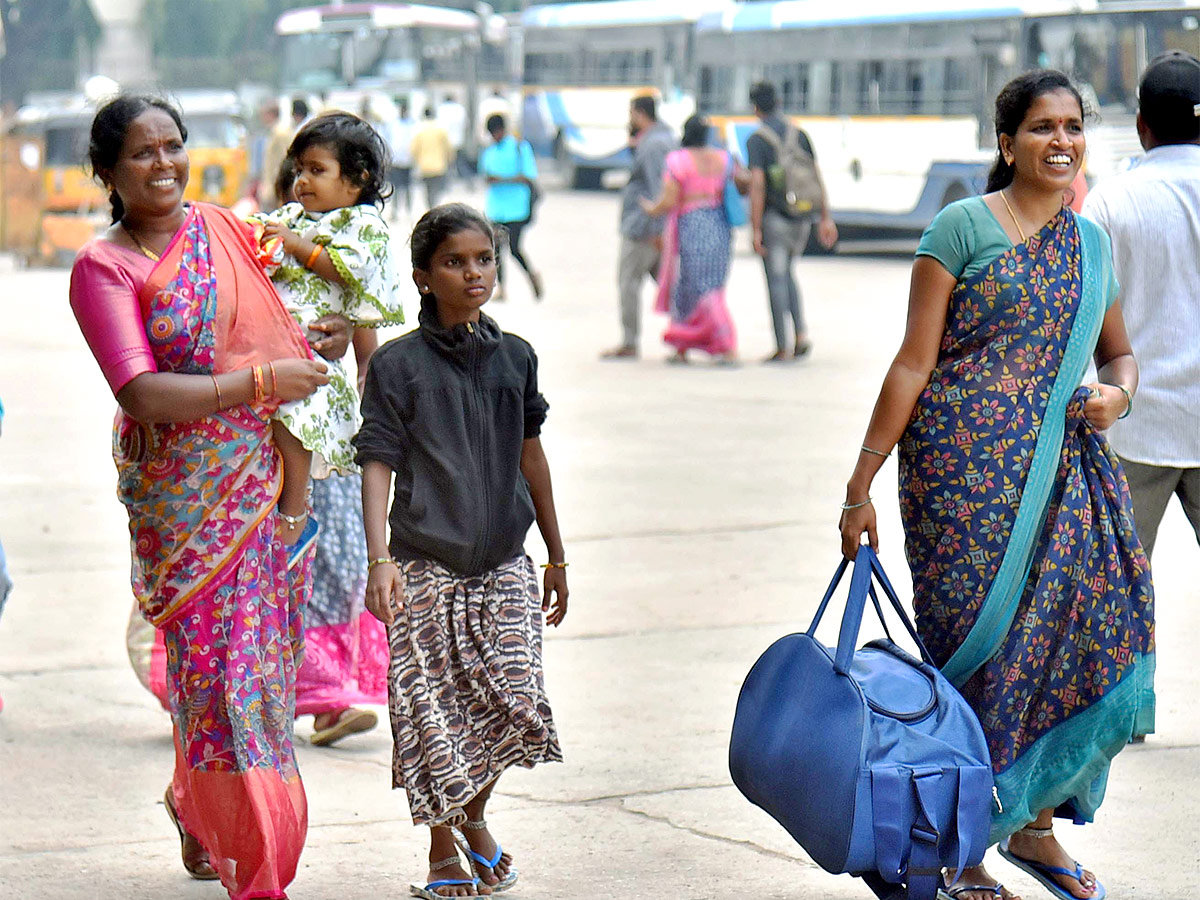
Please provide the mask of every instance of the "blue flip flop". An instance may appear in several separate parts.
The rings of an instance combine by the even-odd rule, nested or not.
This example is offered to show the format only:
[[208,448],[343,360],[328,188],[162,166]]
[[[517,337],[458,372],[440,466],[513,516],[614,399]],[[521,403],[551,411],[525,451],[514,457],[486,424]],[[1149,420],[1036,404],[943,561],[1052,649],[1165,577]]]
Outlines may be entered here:
[[[492,869],[500,862],[503,854],[502,847],[497,843],[496,852],[490,860],[481,854],[471,849],[464,833],[456,828],[452,828],[452,833],[460,847],[477,865]],[[507,874],[495,884],[487,885],[493,893],[503,892],[514,886],[518,879],[518,871],[514,868],[510,868]]]
[[470,879],[447,879],[430,882],[422,886],[415,883],[410,883],[410,894],[423,900],[447,900],[446,895],[436,894],[436,888],[447,886],[457,886],[470,885],[478,888],[479,882],[478,878]]
[[[1076,862],[1074,871],[1061,867],[1047,865],[1015,855],[1008,848],[1008,840],[1006,839],[999,844],[998,851],[1002,857],[1037,880],[1055,896],[1061,900],[1081,900],[1057,882],[1054,876],[1059,875],[1074,878],[1082,884],[1084,868]],[[1094,892],[1087,900],[1104,900],[1107,891],[1097,879]]]

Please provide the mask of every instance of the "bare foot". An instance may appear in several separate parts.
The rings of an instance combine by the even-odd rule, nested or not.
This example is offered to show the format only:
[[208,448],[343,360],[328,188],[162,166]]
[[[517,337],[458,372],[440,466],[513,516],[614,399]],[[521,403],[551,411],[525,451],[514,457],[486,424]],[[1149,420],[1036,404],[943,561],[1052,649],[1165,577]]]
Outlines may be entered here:
[[[499,846],[486,827],[480,828],[463,827],[462,832],[471,850],[486,860],[494,859]],[[512,856],[506,852],[502,852],[500,858],[493,867],[489,867],[477,860],[473,860],[476,873],[480,878],[484,885],[491,886],[498,884],[506,878],[512,870]]]
[[[1011,854],[1021,859],[1065,869],[1072,872],[1076,870],[1076,862],[1062,847],[1054,836],[1036,837],[1018,831],[1009,837],[1008,849]],[[1095,895],[1097,888],[1097,882],[1094,873],[1083,869],[1082,878],[1078,879],[1070,875],[1057,874],[1051,875],[1063,888],[1081,900],[1087,900]]]
[[[951,885],[947,886],[945,890],[956,900],[997,900],[997,896],[1002,900],[1021,900],[1020,896],[1001,886],[999,895],[991,888],[999,884],[996,879],[989,874],[981,864],[980,866],[965,868],[958,879]],[[966,890],[967,886],[975,886],[989,888],[982,890]]]

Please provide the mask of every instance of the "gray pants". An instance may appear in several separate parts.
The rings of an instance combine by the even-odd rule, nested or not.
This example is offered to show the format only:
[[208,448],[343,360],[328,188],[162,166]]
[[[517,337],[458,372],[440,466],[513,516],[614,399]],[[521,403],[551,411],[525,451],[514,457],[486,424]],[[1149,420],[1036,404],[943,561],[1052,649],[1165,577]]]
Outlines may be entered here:
[[1177,468],[1151,465],[1121,459],[1132,497],[1136,530],[1148,557],[1152,554],[1159,526],[1171,496],[1176,494],[1200,544],[1200,468]]
[[[765,209],[763,215],[763,241],[766,251],[764,263],[771,316],[778,350],[786,352],[794,347],[798,337],[806,332],[802,309],[801,293],[792,271],[793,259],[801,253],[807,242],[811,225],[807,219],[790,219],[771,209]],[[788,328],[790,318],[792,328]]]
[[639,344],[642,283],[647,275],[657,280],[660,252],[654,244],[646,240],[635,240],[622,235],[619,258],[618,280],[622,334],[622,346],[636,349]]

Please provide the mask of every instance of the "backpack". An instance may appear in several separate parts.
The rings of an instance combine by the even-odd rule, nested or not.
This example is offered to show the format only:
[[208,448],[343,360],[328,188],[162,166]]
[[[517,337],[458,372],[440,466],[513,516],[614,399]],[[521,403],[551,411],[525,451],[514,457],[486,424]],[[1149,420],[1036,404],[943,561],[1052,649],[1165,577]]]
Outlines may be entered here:
[[800,132],[796,126],[788,121],[784,137],[780,137],[773,128],[764,123],[755,133],[761,136],[775,151],[776,161],[767,172],[768,180],[793,216],[807,216],[819,211],[823,195],[823,189],[817,171],[814,157],[804,149],[800,142]]
[[[878,897],[933,900],[942,883],[941,868],[954,872],[981,863],[988,841],[994,785],[989,753],[982,728],[965,700],[934,666],[869,545],[859,547],[836,648],[826,648],[813,634],[849,562],[843,559],[807,632],[782,637],[766,650],[748,674],[739,697],[730,744],[729,765],[734,784],[749,799],[781,823],[814,861],[829,872],[859,874]],[[918,660],[886,638],[855,648],[867,596],[883,621],[873,579],[877,579],[922,654]]]

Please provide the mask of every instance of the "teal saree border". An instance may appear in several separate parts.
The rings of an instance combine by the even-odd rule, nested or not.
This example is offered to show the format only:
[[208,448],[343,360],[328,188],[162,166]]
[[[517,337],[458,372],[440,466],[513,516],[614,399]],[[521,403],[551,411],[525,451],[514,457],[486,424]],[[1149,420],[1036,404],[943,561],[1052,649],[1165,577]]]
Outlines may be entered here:
[[1100,284],[1103,271],[1099,229],[1080,217],[1075,217],[1081,244],[1082,298],[1048,402],[1011,536],[999,569],[969,633],[942,669],[943,674],[959,688],[999,649],[1008,633],[1028,579],[1036,546],[1041,534],[1054,485],[1065,433],[1067,405],[1087,370],[1108,305]]
[[995,788],[1004,808],[1002,813],[993,812],[988,841],[993,844],[1034,820],[1043,808],[1056,808],[1070,800],[1081,820],[1091,822],[1104,797],[1111,760],[1127,745],[1153,679],[1156,658],[1151,654],[1136,655],[1134,664],[1121,681],[1097,702],[1058,725],[1027,748],[1013,765],[995,777]]

